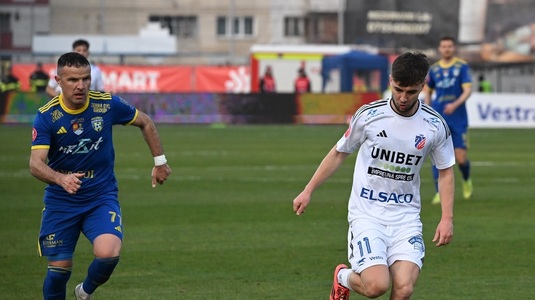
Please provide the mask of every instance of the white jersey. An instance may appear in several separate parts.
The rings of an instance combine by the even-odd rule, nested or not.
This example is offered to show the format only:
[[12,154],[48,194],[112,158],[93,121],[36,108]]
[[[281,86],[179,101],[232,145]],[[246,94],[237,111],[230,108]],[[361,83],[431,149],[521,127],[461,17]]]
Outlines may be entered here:
[[394,225],[419,220],[421,207],[420,188],[420,172],[426,157],[430,156],[432,162],[439,170],[454,166],[455,160],[451,134],[443,118],[429,106],[418,101],[418,109],[414,115],[407,117],[397,114],[390,106],[390,99],[377,101],[363,106],[355,113],[345,134],[338,142],[336,148],[339,152],[352,153],[358,149],[349,206],[348,221],[364,219],[371,220],[386,225]]
[[[102,76],[102,73],[99,67],[95,65],[91,64],[91,83],[90,90],[100,91],[104,91],[104,84]],[[55,90],[57,94],[61,93],[61,88],[58,84],[54,77],[49,78],[48,86],[51,88]]]

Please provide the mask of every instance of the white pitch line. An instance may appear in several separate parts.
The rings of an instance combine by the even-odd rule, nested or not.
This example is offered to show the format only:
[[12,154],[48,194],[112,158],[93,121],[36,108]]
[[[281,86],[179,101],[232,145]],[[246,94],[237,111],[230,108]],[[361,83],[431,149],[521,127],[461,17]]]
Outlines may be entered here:
[[534,166],[535,162],[517,161],[502,161],[498,162],[494,161],[472,161],[470,162],[472,166],[481,167],[503,167],[501,166],[510,167],[519,167]]

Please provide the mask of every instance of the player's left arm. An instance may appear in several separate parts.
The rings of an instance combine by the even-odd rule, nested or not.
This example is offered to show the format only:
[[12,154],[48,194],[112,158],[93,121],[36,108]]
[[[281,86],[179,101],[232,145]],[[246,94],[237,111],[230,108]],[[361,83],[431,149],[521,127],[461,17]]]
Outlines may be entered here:
[[462,94],[454,101],[446,106],[444,111],[448,114],[451,113],[467,101],[470,96],[472,92],[472,84],[470,83],[466,83],[462,85]]
[[438,187],[440,195],[442,215],[434,236],[433,240],[438,248],[438,246],[446,245],[450,243],[453,237],[453,215],[455,182],[454,177],[454,171],[453,166],[447,167],[449,168],[439,170]]
[[472,92],[472,84],[471,73],[468,65],[466,63],[461,69],[460,79],[462,92],[460,96],[456,100],[445,106],[444,112],[447,114],[452,114],[455,110],[466,102],[470,96]]
[[143,136],[152,154],[155,159],[155,165],[153,169],[151,174],[152,178],[152,186],[155,187],[156,183],[163,184],[168,177],[171,173],[171,169],[167,163],[164,152],[160,137],[155,125],[151,118],[143,112],[139,111],[138,112],[137,118],[130,124],[140,128]]

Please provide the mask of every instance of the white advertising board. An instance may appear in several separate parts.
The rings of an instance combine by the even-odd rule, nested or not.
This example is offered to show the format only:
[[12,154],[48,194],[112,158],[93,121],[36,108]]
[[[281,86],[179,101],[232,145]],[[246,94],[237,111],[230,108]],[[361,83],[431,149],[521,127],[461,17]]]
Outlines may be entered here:
[[535,94],[495,94],[473,93],[466,103],[468,114],[470,128],[535,128]]

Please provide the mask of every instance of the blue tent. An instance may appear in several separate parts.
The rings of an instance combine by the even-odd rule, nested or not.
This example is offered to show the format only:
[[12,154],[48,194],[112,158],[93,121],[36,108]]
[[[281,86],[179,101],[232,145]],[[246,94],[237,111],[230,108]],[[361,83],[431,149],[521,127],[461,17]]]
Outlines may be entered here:
[[359,51],[352,51],[341,55],[327,56],[322,59],[322,76],[323,82],[322,89],[324,92],[326,84],[329,80],[329,73],[334,69],[340,69],[340,79],[341,83],[340,90],[342,92],[353,92],[353,75],[356,71],[365,70],[379,70],[381,79],[381,90],[385,91],[388,87],[389,62],[387,57],[383,55],[377,55]]

